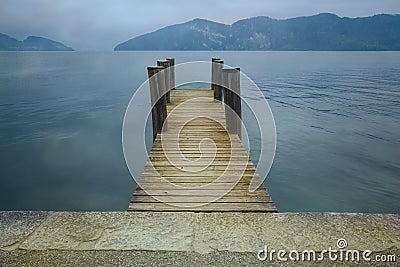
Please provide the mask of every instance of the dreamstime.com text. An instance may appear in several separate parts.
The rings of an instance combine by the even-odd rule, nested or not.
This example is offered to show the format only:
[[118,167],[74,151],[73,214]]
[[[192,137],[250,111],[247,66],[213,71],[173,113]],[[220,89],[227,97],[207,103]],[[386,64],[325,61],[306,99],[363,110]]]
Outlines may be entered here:
[[348,262],[358,262],[362,261],[369,262],[396,262],[396,254],[381,254],[373,255],[371,250],[358,251],[360,250],[351,250],[347,249],[347,241],[344,239],[338,239],[336,244],[337,248],[330,247],[327,249],[317,252],[313,250],[305,250],[301,251],[295,250],[282,250],[268,249],[267,245],[262,249],[258,251],[257,256],[260,261],[292,261],[296,262],[303,261],[316,262],[320,262],[326,259],[333,261]]

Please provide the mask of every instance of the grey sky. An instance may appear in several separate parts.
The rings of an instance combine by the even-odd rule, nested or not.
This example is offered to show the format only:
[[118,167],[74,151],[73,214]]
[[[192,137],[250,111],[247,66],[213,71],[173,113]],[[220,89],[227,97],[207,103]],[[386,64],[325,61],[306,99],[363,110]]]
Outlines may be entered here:
[[368,16],[381,13],[400,14],[400,0],[245,0],[203,0],[199,1],[179,0],[156,0],[146,1],[122,0],[0,0],[0,32],[10,35],[19,39],[23,39],[29,35],[38,35],[59,41],[78,50],[112,50],[114,46],[135,36],[172,24],[181,23],[196,18],[203,18],[223,23],[230,24],[240,19],[262,15],[278,18],[286,18],[328,12],[343,16],[351,17]]

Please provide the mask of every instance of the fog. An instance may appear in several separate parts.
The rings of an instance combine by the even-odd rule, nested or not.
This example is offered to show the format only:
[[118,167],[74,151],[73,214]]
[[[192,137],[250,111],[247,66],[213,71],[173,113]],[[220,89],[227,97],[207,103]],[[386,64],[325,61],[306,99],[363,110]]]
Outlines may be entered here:
[[367,16],[383,13],[400,14],[400,5],[398,0],[334,0],[284,0],[280,1],[272,0],[249,0],[245,1],[225,0],[182,1],[178,0],[161,1],[157,0],[149,1],[111,0],[90,0],[86,1],[76,0],[1,0],[0,5],[0,32],[7,34],[18,39],[23,39],[30,35],[36,35],[41,36],[59,41],[78,50],[108,51],[113,49],[116,45],[133,37],[172,24],[182,23],[195,18],[203,18],[223,23],[230,24],[240,19],[262,15],[280,19],[309,15],[325,12],[335,13],[340,16],[354,17]]

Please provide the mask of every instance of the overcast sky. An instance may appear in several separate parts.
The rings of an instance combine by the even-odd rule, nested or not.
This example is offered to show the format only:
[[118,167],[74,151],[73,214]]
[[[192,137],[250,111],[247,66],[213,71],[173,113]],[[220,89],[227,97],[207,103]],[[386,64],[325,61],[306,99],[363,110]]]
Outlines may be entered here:
[[116,45],[133,37],[172,24],[181,23],[196,18],[203,18],[227,24],[231,24],[240,19],[262,15],[280,19],[326,12],[334,13],[340,16],[354,17],[367,16],[383,13],[400,14],[400,0],[245,0],[203,0],[199,1],[179,0],[149,0],[145,1],[127,0],[0,0],[0,32],[10,35],[18,39],[23,39],[30,35],[38,35],[59,41],[78,50],[112,50]]

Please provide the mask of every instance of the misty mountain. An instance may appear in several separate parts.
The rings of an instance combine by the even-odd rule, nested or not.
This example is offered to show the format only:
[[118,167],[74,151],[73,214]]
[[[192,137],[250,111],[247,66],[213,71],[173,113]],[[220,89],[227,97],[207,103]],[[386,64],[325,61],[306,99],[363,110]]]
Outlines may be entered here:
[[73,51],[73,49],[62,44],[62,43],[47,39],[42,37],[30,36],[24,40],[20,41],[7,35],[0,33],[0,51]]
[[114,50],[321,50],[400,50],[400,15],[388,15],[384,14],[360,18],[342,18],[326,12],[318,15],[280,20],[262,16],[237,21],[231,25],[227,25],[202,19],[195,19],[186,23],[169,26],[131,39],[116,46]]

